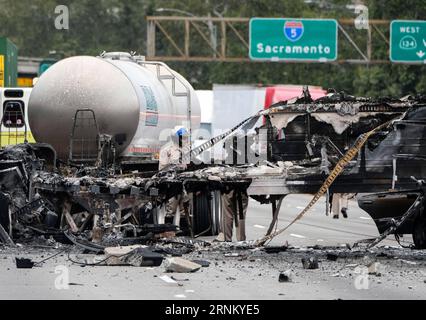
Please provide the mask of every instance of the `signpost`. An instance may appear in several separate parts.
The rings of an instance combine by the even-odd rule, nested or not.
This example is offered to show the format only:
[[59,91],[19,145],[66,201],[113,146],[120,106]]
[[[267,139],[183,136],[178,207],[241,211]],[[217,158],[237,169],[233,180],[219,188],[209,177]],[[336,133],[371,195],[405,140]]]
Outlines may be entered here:
[[0,55],[0,87],[4,87],[5,73],[4,60],[4,56],[2,55]]
[[254,18],[250,20],[250,51],[249,55],[252,60],[286,61],[313,61],[324,62],[336,60],[338,55],[338,24],[336,20],[328,19],[303,19],[259,18]]
[[419,21],[395,20],[391,22],[390,32],[391,34],[390,49],[390,59],[392,62],[407,63],[426,63],[426,21]]

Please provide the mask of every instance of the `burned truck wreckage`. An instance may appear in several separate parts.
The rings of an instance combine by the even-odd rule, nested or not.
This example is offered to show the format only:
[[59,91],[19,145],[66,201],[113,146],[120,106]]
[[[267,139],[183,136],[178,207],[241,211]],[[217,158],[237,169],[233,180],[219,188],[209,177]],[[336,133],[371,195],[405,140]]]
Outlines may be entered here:
[[[269,239],[278,233],[273,231],[285,195],[300,193],[315,195],[313,200],[296,220],[301,218],[319,197],[340,193],[355,193],[360,207],[370,214],[383,237],[389,234],[413,234],[415,246],[422,249],[426,248],[425,177],[426,143],[426,97],[420,96],[398,99],[384,98],[380,99],[360,98],[341,93],[331,92],[325,97],[312,101],[307,88],[301,98],[278,103],[248,119],[228,132],[188,151],[188,155],[198,155],[215,145],[236,138],[235,131],[254,125],[258,119],[264,120],[261,129],[267,130],[266,161],[234,165],[210,164],[190,164],[184,169],[178,166],[170,166],[160,171],[125,171],[118,160],[106,162],[101,151],[95,164],[72,166],[57,159],[55,149],[44,142],[5,147],[0,153],[0,238],[3,242],[13,244],[15,240],[30,241],[35,236],[53,237],[58,241],[74,243],[95,251],[107,246],[141,244],[174,233],[196,237],[203,235],[216,235],[220,230],[220,193],[236,190],[235,202],[236,212],[241,211],[239,192],[247,192],[250,197],[264,204],[272,204],[273,218],[267,234]],[[167,200],[182,194],[190,195],[191,200],[183,212],[179,223],[172,217],[163,217]],[[114,148],[114,143],[110,139],[106,147]],[[247,153],[247,142],[242,150]],[[374,239],[373,245],[381,239]]]

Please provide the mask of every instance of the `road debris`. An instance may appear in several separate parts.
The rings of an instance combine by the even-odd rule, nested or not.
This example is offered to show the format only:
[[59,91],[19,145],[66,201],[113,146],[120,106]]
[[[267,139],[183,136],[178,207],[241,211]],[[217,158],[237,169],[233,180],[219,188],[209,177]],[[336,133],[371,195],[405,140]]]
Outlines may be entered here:
[[287,271],[280,273],[279,276],[278,280],[280,283],[287,282],[291,282],[291,278],[292,274],[291,270],[287,270]]
[[382,265],[378,262],[374,262],[369,265],[368,266],[368,274],[373,275],[380,277],[382,274]]
[[32,269],[36,263],[31,260],[32,259],[21,258],[15,258],[16,263],[16,267],[19,269]]
[[411,261],[402,259],[398,259],[398,261],[399,261],[403,264],[413,265],[417,265],[418,264],[414,261]]
[[210,266],[210,262],[206,260],[202,260],[196,259],[198,260],[191,260],[192,262],[200,265],[204,268],[206,268]]
[[241,254],[237,252],[234,252],[230,253],[225,253],[224,256],[227,257],[240,257],[241,255]]
[[178,257],[175,257],[171,258],[167,258],[164,262],[164,264],[166,272],[186,273],[190,273],[198,271],[202,266],[201,265],[185,259]]
[[318,259],[317,257],[311,257],[305,258],[307,257],[303,258],[302,259],[302,264],[304,269],[314,270],[319,268],[319,264]]
[[152,251],[147,248],[140,247],[133,250],[124,256],[120,257],[120,259],[124,264],[128,264],[137,267],[156,267],[161,266],[164,258],[163,255]]
[[106,256],[107,260],[106,259],[106,264],[111,266],[116,265],[120,265],[127,264],[121,259],[124,257],[129,254],[133,251],[140,248],[146,248],[146,246],[138,245],[134,245],[132,246],[110,247],[104,249],[104,252]]
[[337,261],[338,257],[338,256],[337,254],[329,253],[327,255],[327,260],[332,261]]
[[263,247],[263,250],[267,253],[272,254],[287,251],[288,247],[288,242],[286,245],[282,246],[267,246]]
[[178,283],[170,277],[166,275],[163,275],[159,277],[160,279],[169,284],[173,284],[178,285]]
[[178,282],[185,282],[190,280],[187,278],[181,279],[174,277],[176,276],[171,276],[170,278]]

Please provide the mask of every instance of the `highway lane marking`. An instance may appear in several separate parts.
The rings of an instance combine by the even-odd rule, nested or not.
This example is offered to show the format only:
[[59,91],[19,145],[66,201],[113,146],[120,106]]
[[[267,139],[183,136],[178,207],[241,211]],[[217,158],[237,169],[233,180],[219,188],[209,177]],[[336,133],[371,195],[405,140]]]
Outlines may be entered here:
[[173,296],[176,298],[185,298],[187,297],[183,294],[178,294]]
[[373,220],[369,217],[359,217],[360,219],[365,220]]
[[254,225],[253,227],[261,229],[266,229],[266,227],[261,225]]
[[290,234],[290,236],[297,238],[305,239],[306,237],[301,235],[295,234]]

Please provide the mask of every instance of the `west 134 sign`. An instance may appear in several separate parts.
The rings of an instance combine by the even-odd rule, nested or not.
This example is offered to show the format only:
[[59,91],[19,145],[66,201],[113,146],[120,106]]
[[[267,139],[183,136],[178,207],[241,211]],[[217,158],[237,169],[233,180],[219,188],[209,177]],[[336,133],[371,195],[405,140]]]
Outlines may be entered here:
[[261,60],[284,61],[289,60],[312,61],[321,61],[319,62],[333,61],[337,59],[337,21],[329,19],[288,19],[266,18],[253,18],[250,22],[250,58],[254,60]]

